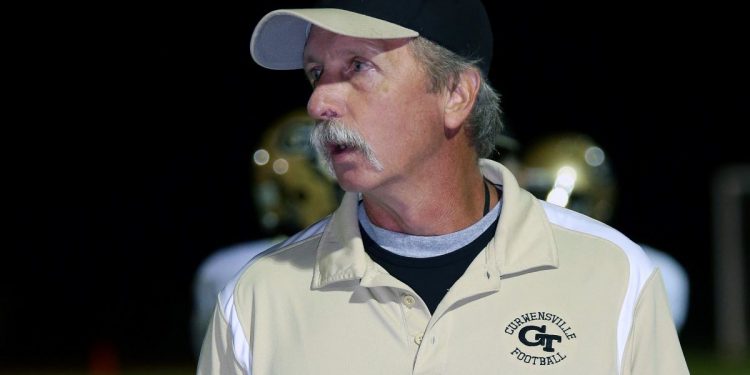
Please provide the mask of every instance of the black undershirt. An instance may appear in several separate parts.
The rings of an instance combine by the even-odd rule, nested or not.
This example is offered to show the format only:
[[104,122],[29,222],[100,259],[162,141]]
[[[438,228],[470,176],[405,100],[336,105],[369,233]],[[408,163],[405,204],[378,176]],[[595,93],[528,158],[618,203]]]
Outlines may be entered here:
[[360,224],[360,228],[365,250],[373,260],[384,268],[388,273],[412,288],[422,299],[426,304],[431,313],[435,312],[436,307],[446,294],[448,290],[466,270],[470,264],[495,235],[498,218],[478,237],[464,247],[443,255],[426,258],[417,258],[401,256],[384,249],[372,240]]

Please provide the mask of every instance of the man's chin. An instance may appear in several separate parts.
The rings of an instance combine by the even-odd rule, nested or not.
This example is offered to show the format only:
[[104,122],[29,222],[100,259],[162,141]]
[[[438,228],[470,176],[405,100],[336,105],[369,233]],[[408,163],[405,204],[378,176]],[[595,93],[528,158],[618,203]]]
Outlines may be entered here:
[[342,190],[349,192],[363,192],[368,190],[368,186],[372,185],[374,176],[380,172],[376,170],[368,163],[355,164],[349,163],[342,163],[334,165],[335,178]]

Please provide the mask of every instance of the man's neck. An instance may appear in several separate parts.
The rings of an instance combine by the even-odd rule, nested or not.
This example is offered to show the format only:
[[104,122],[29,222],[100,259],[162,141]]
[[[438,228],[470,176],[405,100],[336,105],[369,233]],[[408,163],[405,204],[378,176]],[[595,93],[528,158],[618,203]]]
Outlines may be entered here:
[[[418,235],[441,235],[455,232],[471,226],[482,218],[485,204],[485,182],[477,164],[474,168],[456,169],[454,176],[448,177],[425,179],[415,184],[410,184],[406,190],[391,189],[387,192],[372,192],[364,194],[364,207],[369,218],[377,226],[396,232]],[[494,188],[490,188],[489,203],[491,208],[498,202],[498,194]]]

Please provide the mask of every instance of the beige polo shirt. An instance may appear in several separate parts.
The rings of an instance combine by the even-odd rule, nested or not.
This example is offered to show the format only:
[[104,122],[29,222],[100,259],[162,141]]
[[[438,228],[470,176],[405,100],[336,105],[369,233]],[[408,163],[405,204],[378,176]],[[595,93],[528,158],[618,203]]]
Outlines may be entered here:
[[669,310],[661,277],[639,246],[608,226],[577,213],[538,200],[520,188],[511,173],[497,162],[480,160],[483,175],[492,182],[503,187],[503,206],[495,236],[431,314],[418,295],[409,287],[387,273],[365,253],[357,225],[357,194],[347,193],[338,209],[329,217],[294,236],[249,263],[222,292],[202,348],[197,374],[313,375],[428,374],[601,374],[674,375],[688,372]]

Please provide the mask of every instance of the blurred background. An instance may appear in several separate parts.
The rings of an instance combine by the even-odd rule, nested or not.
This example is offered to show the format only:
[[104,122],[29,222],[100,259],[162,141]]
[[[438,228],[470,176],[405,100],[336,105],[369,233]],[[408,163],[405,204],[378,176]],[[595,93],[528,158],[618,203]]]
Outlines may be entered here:
[[[252,195],[251,160],[263,130],[285,113],[305,105],[310,89],[300,71],[278,72],[261,69],[250,60],[248,45],[253,26],[271,9],[309,5],[309,1],[256,1],[240,3],[184,3],[60,4],[8,9],[6,88],[5,184],[8,224],[5,229],[0,294],[0,374],[185,374],[194,373],[195,360],[190,339],[192,284],[200,263],[217,249],[262,237]],[[617,179],[617,205],[610,224],[635,240],[659,248],[682,264],[690,278],[690,303],[681,338],[693,374],[747,374],[748,301],[750,210],[748,138],[744,135],[750,119],[747,43],[750,31],[742,11],[716,3],[673,4],[653,2],[586,5],[567,2],[487,2],[495,35],[495,56],[489,78],[502,95],[505,121],[521,148],[552,132],[567,130],[588,134],[605,150]]]

